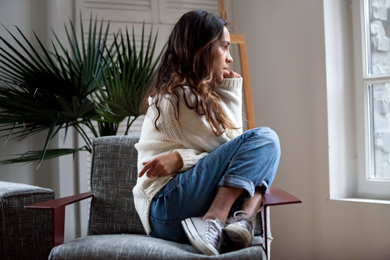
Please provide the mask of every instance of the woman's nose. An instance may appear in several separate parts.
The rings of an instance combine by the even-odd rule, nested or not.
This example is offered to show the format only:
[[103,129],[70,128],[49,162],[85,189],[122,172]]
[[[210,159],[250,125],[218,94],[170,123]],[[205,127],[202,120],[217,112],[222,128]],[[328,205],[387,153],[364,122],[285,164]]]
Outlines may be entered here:
[[233,62],[233,58],[231,56],[229,51],[228,54],[226,58],[226,62],[228,63],[232,63]]

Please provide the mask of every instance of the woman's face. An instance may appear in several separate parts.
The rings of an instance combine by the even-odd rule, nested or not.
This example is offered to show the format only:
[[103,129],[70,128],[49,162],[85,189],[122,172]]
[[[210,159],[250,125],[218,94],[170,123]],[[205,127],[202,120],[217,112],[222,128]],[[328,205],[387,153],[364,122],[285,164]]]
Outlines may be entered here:
[[224,27],[223,35],[222,40],[219,47],[214,60],[213,67],[213,78],[218,82],[222,82],[224,78],[224,75],[228,75],[229,73],[229,69],[228,64],[233,62],[233,60],[230,54],[230,35],[226,27]]

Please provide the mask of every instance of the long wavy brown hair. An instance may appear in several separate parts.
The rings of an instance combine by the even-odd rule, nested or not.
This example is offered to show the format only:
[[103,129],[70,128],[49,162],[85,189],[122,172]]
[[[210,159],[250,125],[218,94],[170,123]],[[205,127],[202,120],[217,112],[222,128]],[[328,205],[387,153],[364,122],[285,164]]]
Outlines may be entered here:
[[216,15],[200,10],[195,10],[184,14],[176,24],[168,40],[167,47],[157,70],[156,76],[152,85],[148,96],[151,96],[153,101],[151,105],[157,109],[157,115],[154,122],[156,128],[158,131],[157,121],[161,115],[158,103],[161,98],[168,98],[175,110],[175,116],[179,123],[179,101],[182,94],[188,108],[195,110],[197,114],[204,115],[215,135],[219,136],[224,133],[227,129],[236,129],[232,124],[223,111],[220,102],[220,98],[218,94],[215,90],[218,84],[213,78],[212,72],[213,64],[215,57],[223,37],[223,29],[228,23]]

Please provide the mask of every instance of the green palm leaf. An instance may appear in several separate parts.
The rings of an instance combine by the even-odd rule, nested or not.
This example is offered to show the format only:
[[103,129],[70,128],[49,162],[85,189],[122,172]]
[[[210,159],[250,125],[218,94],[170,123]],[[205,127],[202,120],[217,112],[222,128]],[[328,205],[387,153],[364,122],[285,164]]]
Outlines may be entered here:
[[[7,32],[11,35],[13,42],[9,42],[0,36],[0,41],[4,43],[5,48],[0,46],[0,137],[6,137],[5,145],[10,138],[22,140],[42,131],[48,131],[41,151],[29,151],[17,158],[1,161],[0,164],[37,161],[40,165],[45,160],[68,154],[73,154],[79,151],[86,151],[91,152],[91,142],[85,131],[84,126],[90,130],[95,137],[116,134],[120,123],[127,119],[126,135],[133,121],[140,115],[139,108],[148,87],[153,78],[157,63],[160,58],[162,51],[154,58],[157,39],[157,32],[154,37],[152,29],[147,38],[143,24],[140,49],[137,50],[134,30],[131,38],[127,29],[125,35],[120,31],[114,35],[114,43],[108,47],[107,42],[109,23],[105,26],[102,21],[98,25],[98,19],[90,17],[88,35],[84,39],[84,29],[80,13],[80,22],[81,40],[78,42],[75,28],[70,20],[69,27],[65,25],[65,30],[67,38],[66,48],[53,30],[54,40],[51,44],[53,51],[49,51],[34,33],[38,48],[33,45],[18,28],[16,36],[6,28]],[[73,127],[85,141],[87,146],[74,149],[48,149],[49,142],[61,129],[65,129],[65,137],[68,129]],[[92,120],[98,121],[98,131],[94,126]]]
[[16,158],[1,161],[0,164],[1,165],[11,164],[16,163],[25,163],[36,162],[40,164],[42,161],[41,157],[44,157],[44,160],[47,160],[66,155],[73,154],[73,157],[77,152],[82,151],[88,151],[87,146],[86,148],[85,146],[77,149],[47,149],[44,156],[43,155],[43,151],[29,151],[23,154],[18,154]]
[[[62,128],[74,127],[85,140],[87,137],[81,124],[93,129],[90,119],[96,116],[93,102],[89,99],[89,95],[97,90],[97,84],[101,84],[103,75],[102,71],[107,69],[100,62],[113,47],[107,48],[107,40],[109,25],[104,26],[102,21],[98,27],[97,17],[94,22],[91,15],[89,26],[90,30],[87,43],[82,39],[81,47],[77,41],[74,25],[70,22],[70,30],[65,26],[68,42],[69,50],[64,47],[54,31],[55,42],[52,42],[53,52],[48,51],[36,35],[35,36],[38,47],[34,46],[17,27],[16,35],[6,28],[14,42],[9,42],[0,35],[0,40],[6,47],[0,47],[0,135],[7,136],[6,142],[11,138],[24,139],[38,132],[48,130],[41,155],[40,162],[46,159],[49,143],[52,138]],[[90,142],[88,138],[86,150],[91,151]],[[83,25],[81,21],[80,27],[83,35]],[[24,160],[31,158],[24,156]],[[94,134],[97,130],[91,129]],[[56,153],[59,157],[62,153]]]
[[[96,107],[96,112],[99,117],[95,118],[99,123],[104,124],[106,128],[110,128],[108,134],[112,135],[116,134],[120,123],[127,118],[127,122],[126,135],[133,121],[140,115],[139,109],[144,96],[154,76],[155,69],[162,52],[162,50],[156,58],[154,58],[158,32],[153,39],[153,31],[151,28],[148,39],[145,36],[145,25],[143,25],[139,52],[137,52],[134,28],[133,29],[132,38],[130,38],[127,28],[124,36],[121,31],[114,36],[113,53],[122,53],[122,55],[113,56],[109,51],[107,57],[103,59],[102,66],[111,68],[107,70],[102,69],[103,77],[103,85],[98,83],[98,89],[93,97]],[[147,45],[144,44],[147,39]]]

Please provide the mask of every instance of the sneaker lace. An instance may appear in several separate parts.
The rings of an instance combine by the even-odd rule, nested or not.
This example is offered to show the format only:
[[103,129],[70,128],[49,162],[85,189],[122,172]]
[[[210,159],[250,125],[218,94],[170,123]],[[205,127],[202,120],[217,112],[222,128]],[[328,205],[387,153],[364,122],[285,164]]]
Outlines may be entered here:
[[218,223],[216,220],[206,220],[206,232],[205,236],[209,243],[215,247],[216,248],[218,248],[218,245],[221,238],[222,228]]
[[233,216],[228,221],[229,224],[234,223],[236,223],[243,227],[251,232],[253,229],[255,225],[255,217],[251,214],[245,211],[236,211]]

